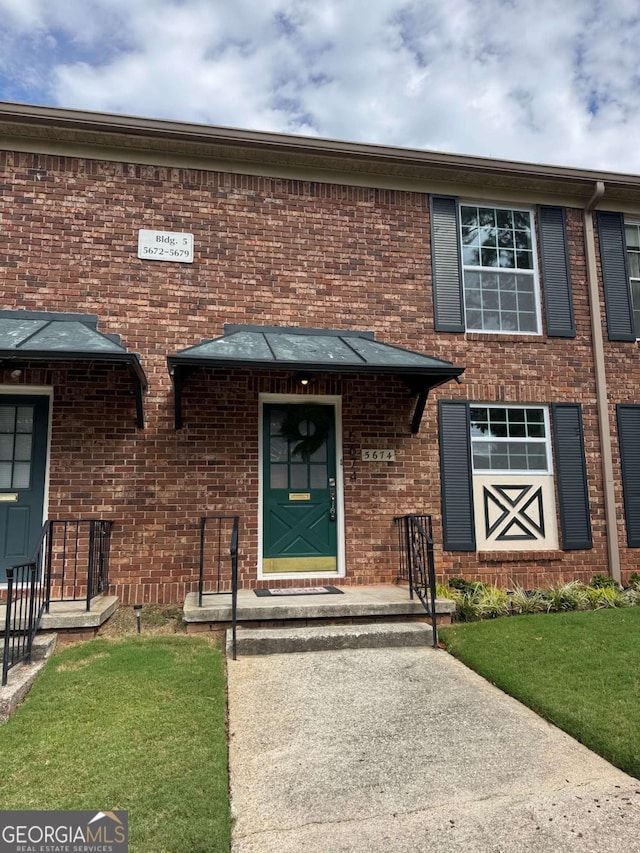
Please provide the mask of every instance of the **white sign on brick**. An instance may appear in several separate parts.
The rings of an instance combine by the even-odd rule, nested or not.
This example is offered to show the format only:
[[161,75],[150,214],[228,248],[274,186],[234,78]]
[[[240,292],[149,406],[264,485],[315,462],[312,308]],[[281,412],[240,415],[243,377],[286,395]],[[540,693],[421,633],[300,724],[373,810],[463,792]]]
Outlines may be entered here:
[[186,233],[146,230],[139,230],[138,237],[138,257],[146,260],[169,261],[184,263],[193,263],[194,240],[193,234]]

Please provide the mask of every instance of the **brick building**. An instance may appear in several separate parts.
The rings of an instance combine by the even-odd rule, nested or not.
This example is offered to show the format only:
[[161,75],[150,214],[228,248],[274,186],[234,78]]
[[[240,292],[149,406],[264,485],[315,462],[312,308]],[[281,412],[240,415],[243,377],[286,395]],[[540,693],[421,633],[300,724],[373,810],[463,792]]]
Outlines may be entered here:
[[635,329],[640,327],[640,177],[20,105],[0,105],[0,393],[0,538],[5,566],[25,558],[44,519],[84,517],[112,520],[110,585],[123,603],[180,601],[196,587],[201,515],[240,515],[241,586],[394,583],[397,570],[395,515],[432,513],[438,573],[528,587],[605,572],[625,580],[636,569],[640,532],[640,369]]

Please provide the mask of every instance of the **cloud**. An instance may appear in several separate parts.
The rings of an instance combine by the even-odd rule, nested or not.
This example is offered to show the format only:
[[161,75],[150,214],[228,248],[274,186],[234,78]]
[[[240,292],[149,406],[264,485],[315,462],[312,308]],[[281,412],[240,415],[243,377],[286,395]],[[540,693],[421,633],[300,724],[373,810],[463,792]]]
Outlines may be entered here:
[[629,143],[640,133],[640,72],[636,50],[640,39],[640,19],[632,0],[565,2],[559,0],[451,0],[446,5],[438,0],[261,0],[233,0],[87,0],[73,5],[66,0],[0,0],[0,11],[5,22],[0,38],[0,95],[5,98],[109,112],[117,112],[506,158],[640,172],[640,151]]

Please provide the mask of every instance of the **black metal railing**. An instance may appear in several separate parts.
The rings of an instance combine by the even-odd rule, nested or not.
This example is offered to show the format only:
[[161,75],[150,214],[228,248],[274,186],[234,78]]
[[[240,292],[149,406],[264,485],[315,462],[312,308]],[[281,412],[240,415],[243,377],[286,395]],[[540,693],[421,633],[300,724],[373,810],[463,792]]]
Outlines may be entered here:
[[9,670],[21,662],[30,663],[33,642],[40,625],[41,618],[46,606],[46,586],[44,578],[51,541],[51,531],[49,525],[45,524],[35,553],[29,562],[7,568],[7,593],[3,648],[1,686],[7,685]]
[[232,659],[236,659],[237,598],[238,588],[238,544],[239,516],[202,516],[200,523],[200,556],[198,590],[198,606],[202,608],[204,595],[231,594],[232,652]]
[[7,594],[2,657],[2,686],[6,685],[9,669],[21,662],[30,662],[32,645],[44,612],[48,612],[51,601],[86,601],[86,610],[90,609],[91,599],[107,589],[110,539],[113,522],[94,519],[63,519],[45,522],[36,549],[30,561],[7,568]]
[[434,649],[438,646],[436,615],[436,587],[432,519],[430,515],[411,514],[393,518],[397,528],[400,560],[398,579],[407,581],[411,600],[416,594],[431,618]]
[[47,522],[51,529],[50,542],[46,576],[47,590],[47,613],[50,601],[73,601],[84,600],[89,612],[92,599],[108,589],[109,581],[108,577],[110,542],[113,522],[99,519],[62,519]]

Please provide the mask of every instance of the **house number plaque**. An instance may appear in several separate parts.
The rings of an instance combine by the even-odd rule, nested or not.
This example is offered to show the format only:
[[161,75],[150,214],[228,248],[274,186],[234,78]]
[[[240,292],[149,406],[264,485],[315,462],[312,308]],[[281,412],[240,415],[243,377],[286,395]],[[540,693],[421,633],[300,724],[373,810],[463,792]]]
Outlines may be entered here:
[[366,461],[371,462],[376,461],[395,462],[396,460],[395,450],[389,449],[364,449],[361,451],[362,455],[362,461]]
[[188,233],[157,231],[140,229],[138,233],[138,257],[145,260],[170,261],[184,263],[193,263],[194,238],[192,234]]

